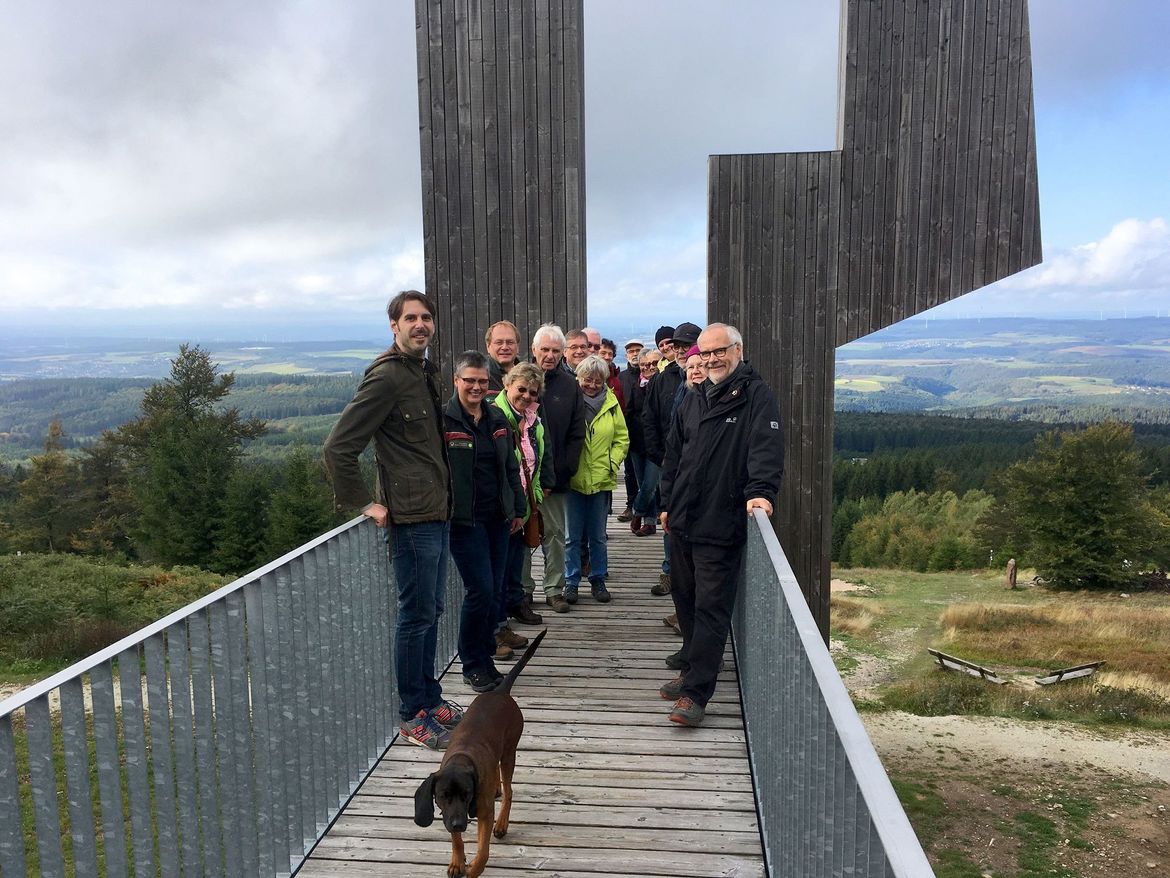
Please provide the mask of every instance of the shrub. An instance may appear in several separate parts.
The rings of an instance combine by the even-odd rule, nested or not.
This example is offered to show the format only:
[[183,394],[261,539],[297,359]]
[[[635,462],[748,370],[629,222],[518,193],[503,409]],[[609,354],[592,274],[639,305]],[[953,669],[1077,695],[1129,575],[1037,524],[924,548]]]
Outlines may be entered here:
[[883,502],[880,509],[864,514],[852,527],[841,551],[850,564],[868,567],[889,567],[914,570],[918,572],[978,568],[985,566],[987,556],[975,536],[975,523],[992,504],[992,496],[980,491],[968,491],[960,497],[953,492],[920,493],[912,490],[892,494]]

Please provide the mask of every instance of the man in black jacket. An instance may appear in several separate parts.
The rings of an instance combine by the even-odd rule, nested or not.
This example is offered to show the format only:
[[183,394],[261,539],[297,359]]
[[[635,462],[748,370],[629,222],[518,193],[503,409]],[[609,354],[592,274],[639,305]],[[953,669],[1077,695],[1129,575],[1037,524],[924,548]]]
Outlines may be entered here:
[[[616,517],[619,522],[628,523],[633,517],[633,504],[638,488],[638,471],[642,468],[643,446],[641,426],[641,406],[640,369],[638,365],[638,356],[644,346],[640,339],[631,339],[626,342],[624,348],[628,366],[619,373],[620,397],[630,436],[630,449],[624,464],[627,501],[625,510]],[[638,397],[635,403],[635,393]]]
[[783,447],[778,408],[772,391],[751,366],[743,362],[742,339],[735,327],[712,323],[699,337],[700,358],[708,365],[708,379],[681,402],[669,434],[660,486],[662,509],[659,520],[671,535],[673,597],[683,635],[680,675],[660,688],[661,697],[676,701],[669,719],[681,725],[696,726],[702,722],[705,706],[713,694],[729,631],[747,534],[747,516],[758,507],[771,516],[778,495],[783,463]]
[[[586,432],[584,399],[574,374],[564,364],[565,336],[558,326],[545,323],[533,334],[532,351],[534,360],[544,373],[545,383],[539,415],[544,424],[546,439],[551,450],[555,480],[543,485],[544,500],[540,508],[544,525],[542,545],[545,560],[544,585],[546,603],[557,613],[569,612],[569,605],[564,597],[565,565],[566,498],[572,476],[576,473]],[[525,582],[526,590],[531,590],[532,584]]]

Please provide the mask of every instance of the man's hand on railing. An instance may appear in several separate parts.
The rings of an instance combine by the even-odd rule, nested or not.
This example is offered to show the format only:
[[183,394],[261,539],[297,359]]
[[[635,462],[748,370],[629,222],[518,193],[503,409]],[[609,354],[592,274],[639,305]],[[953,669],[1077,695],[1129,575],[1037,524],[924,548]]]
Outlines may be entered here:
[[378,527],[385,528],[387,523],[388,511],[387,507],[377,503],[372,503],[362,510],[363,514],[372,519]]
[[753,498],[748,500],[746,506],[747,514],[750,515],[753,509],[759,508],[763,510],[767,516],[771,517],[773,513],[773,506],[766,498]]

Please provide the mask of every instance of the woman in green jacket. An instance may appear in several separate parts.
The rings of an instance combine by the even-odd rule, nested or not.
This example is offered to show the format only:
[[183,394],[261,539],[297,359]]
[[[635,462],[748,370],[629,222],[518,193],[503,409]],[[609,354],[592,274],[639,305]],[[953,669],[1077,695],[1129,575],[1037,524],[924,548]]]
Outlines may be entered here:
[[593,597],[604,604],[611,599],[605,584],[608,573],[606,523],[611,504],[611,494],[617,483],[617,473],[630,445],[625,419],[615,394],[607,385],[610,372],[608,363],[598,355],[592,355],[577,365],[576,374],[584,396],[587,427],[585,440],[576,472],[571,479],[567,504],[566,561],[564,597],[570,603],[576,603],[581,575],[581,547],[587,540],[590,563],[589,580]]

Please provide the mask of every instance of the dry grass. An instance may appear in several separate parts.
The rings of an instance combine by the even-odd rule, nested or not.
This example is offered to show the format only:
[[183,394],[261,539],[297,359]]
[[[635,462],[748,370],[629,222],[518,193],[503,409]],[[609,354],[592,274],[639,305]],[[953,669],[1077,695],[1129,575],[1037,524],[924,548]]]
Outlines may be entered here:
[[861,634],[869,630],[877,618],[880,611],[871,602],[833,595],[830,602],[830,610],[833,627],[855,635]]
[[1170,688],[1170,607],[1126,607],[1113,602],[1081,601],[1071,596],[1060,602],[1027,606],[972,603],[956,604],[947,609],[940,618],[943,634],[951,648],[969,660],[1004,663],[1027,667],[1056,668],[1104,659],[1110,671]]

